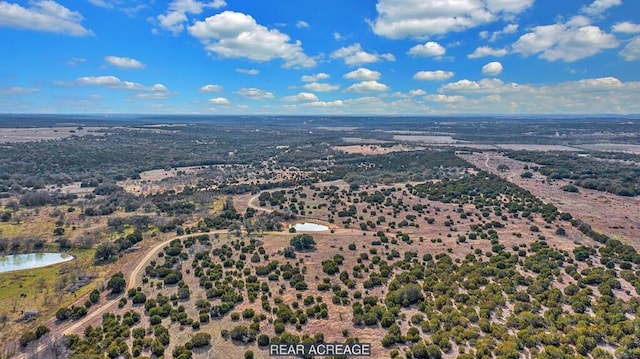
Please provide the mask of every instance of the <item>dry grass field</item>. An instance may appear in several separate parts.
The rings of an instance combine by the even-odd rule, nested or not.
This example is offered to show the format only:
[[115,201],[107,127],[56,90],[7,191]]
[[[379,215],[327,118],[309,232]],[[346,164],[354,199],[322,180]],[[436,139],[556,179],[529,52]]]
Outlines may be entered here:
[[[622,239],[640,250],[640,212],[636,210],[640,207],[640,197],[624,197],[600,191],[580,188],[580,193],[563,192],[562,187],[571,182],[566,180],[548,180],[538,173],[534,173],[533,178],[523,178],[519,175],[524,172],[524,165],[535,166],[535,163],[526,163],[512,159],[495,152],[485,152],[459,156],[480,168],[496,174],[528,190],[546,202],[553,204],[563,211],[571,213],[576,217],[591,223],[595,229]],[[496,169],[501,164],[508,166],[510,170],[502,173]]]
[[446,135],[394,135],[393,138],[397,141],[401,141],[416,142],[428,144],[462,144],[467,143],[467,141],[455,140],[452,136]]
[[108,129],[104,127],[68,127],[55,127],[47,128],[43,127],[29,128],[0,128],[0,143],[19,142],[25,142],[47,140],[55,140],[73,136],[82,136],[86,135],[101,136],[103,135],[102,131]]
[[389,153],[394,152],[404,151],[423,150],[423,147],[412,147],[404,145],[396,145],[388,147],[384,147],[379,145],[351,145],[347,146],[337,146],[333,147],[334,150],[339,151],[346,153],[352,154],[373,155],[377,155]]
[[588,144],[577,146],[576,147],[586,150],[598,151],[602,151],[621,152],[635,154],[640,154],[640,145],[632,144],[603,143],[597,143],[595,144]]
[[541,151],[579,151],[580,149],[575,147],[559,145],[548,145],[526,144],[495,144],[499,149],[512,150],[518,150]]

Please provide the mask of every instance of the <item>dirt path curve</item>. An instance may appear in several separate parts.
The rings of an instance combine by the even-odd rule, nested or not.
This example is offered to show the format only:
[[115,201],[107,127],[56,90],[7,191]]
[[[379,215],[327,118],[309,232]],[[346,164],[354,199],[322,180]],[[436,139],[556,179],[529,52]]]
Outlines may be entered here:
[[[170,243],[173,239],[181,239],[193,236],[193,234],[187,234],[189,235],[174,236],[161,242],[150,248],[145,256],[140,260],[138,264],[128,276],[126,290],[121,294],[106,300],[97,308],[91,311],[84,317],[77,321],[68,323],[68,326],[62,327],[58,334],[63,335],[68,335],[74,333],[88,323],[100,316],[105,312],[116,307],[121,299],[125,296],[127,291],[137,285],[137,277],[146,265],[159,251]],[[27,353],[22,353],[14,357],[20,359],[28,359],[38,357],[39,353],[46,349],[46,341]],[[212,233],[223,233],[223,230],[209,232]]]
[[[69,323],[62,327],[58,332],[61,335],[67,335],[72,334],[77,331],[85,325],[100,316],[105,312],[116,307],[120,299],[124,297],[129,289],[136,287],[137,283],[137,277],[149,261],[163,248],[173,240],[187,238],[195,234],[185,234],[187,235],[174,236],[161,242],[150,248],[145,256],[141,258],[136,267],[131,271],[127,277],[127,286],[125,291],[116,297],[108,299],[95,309],[90,312],[84,317],[78,321]],[[47,347],[46,342],[38,345],[35,349],[29,350],[29,352],[16,355],[15,358],[22,359],[26,359],[37,358],[39,354]],[[247,206],[259,211],[270,213],[274,211],[272,209],[261,207],[253,204],[258,199],[259,194],[250,198],[247,202]],[[210,234],[221,233],[226,233],[226,230],[217,230],[209,232]],[[48,321],[55,321],[54,317]]]
[[247,203],[247,206],[256,210],[265,212],[266,213],[271,213],[274,211],[271,209],[267,208],[258,206],[253,203],[258,199],[259,195],[260,194],[257,194],[250,198]]

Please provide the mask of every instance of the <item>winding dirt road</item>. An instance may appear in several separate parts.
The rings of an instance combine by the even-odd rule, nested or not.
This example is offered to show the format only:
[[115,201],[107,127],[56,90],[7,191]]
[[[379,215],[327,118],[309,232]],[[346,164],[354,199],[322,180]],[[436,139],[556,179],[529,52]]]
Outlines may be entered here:
[[[126,290],[118,296],[107,299],[96,308],[92,310],[80,320],[66,324],[66,326],[62,326],[56,333],[60,335],[69,335],[75,333],[80,329],[103,314],[111,309],[115,310],[121,298],[123,298],[128,290],[137,286],[137,279],[141,272],[150,261],[160,250],[166,246],[173,240],[187,238],[195,234],[185,234],[187,235],[175,236],[158,243],[149,249],[145,256],[141,258],[135,268],[129,274],[126,281],[127,283]],[[42,341],[37,347],[32,349],[27,352],[16,355],[15,358],[22,359],[27,359],[38,358],[40,353],[46,349],[47,345],[46,341]],[[248,200],[247,206],[259,211],[267,213],[273,212],[273,210],[255,205],[253,202],[257,200],[260,195],[255,195]],[[222,233],[226,233],[226,230],[217,230],[209,232],[209,234]],[[54,317],[48,321],[55,321]],[[287,233],[281,233],[284,235],[290,235]]]
[[274,211],[273,210],[268,208],[261,207],[254,204],[254,202],[258,199],[259,195],[260,194],[257,194],[250,198],[248,202],[247,201],[247,206],[254,209],[258,211],[262,211],[266,213],[270,213]]
[[[135,287],[137,283],[137,277],[147,264],[160,250],[166,246],[173,240],[186,238],[194,234],[188,234],[190,235],[175,236],[169,239],[163,241],[150,248],[145,256],[141,258],[138,264],[129,274],[127,278],[127,283],[126,290],[118,296],[107,299],[95,309],[91,311],[85,316],[79,320],[68,324],[68,326],[59,331],[58,334],[63,335],[73,334],[88,323],[95,319],[100,317],[110,309],[116,309],[121,298],[123,298],[128,290]],[[47,343],[41,343],[36,348],[31,350],[27,353],[21,353],[14,358],[25,359],[37,358],[40,353],[47,348]],[[221,233],[224,231],[213,231],[210,233]]]

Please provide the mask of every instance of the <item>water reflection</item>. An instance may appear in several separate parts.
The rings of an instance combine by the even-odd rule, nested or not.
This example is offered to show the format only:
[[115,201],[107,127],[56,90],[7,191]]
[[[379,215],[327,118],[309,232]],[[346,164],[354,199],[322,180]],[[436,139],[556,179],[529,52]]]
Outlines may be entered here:
[[0,273],[5,272],[20,270],[43,267],[47,266],[72,260],[73,256],[66,253],[31,253],[27,254],[20,254],[4,256],[0,256]]
[[298,231],[326,231],[330,229],[327,226],[313,223],[299,223],[294,225],[295,230]]

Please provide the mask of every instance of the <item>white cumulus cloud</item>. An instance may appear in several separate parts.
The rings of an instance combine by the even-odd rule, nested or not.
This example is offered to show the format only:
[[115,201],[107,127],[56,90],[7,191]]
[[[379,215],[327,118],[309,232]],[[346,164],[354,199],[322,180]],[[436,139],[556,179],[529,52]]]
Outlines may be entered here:
[[598,15],[604,12],[610,8],[616,6],[622,5],[622,0],[595,0],[589,5],[582,8],[583,12],[589,15]]
[[317,101],[303,104],[306,106],[320,108],[339,108],[344,106],[346,104],[341,100],[336,100],[332,101]]
[[322,83],[316,82],[312,82],[304,85],[303,84],[303,88],[313,91],[318,92],[329,92],[338,90],[341,86],[336,84]]
[[623,57],[626,61],[631,61],[640,59],[640,36],[638,36],[633,39],[620,51],[619,55]]
[[441,91],[459,93],[493,94],[511,93],[520,92],[532,92],[532,87],[528,85],[522,85],[515,83],[505,83],[499,79],[483,79],[479,81],[473,81],[466,79],[455,82],[446,84],[440,88]]
[[539,54],[539,57],[551,61],[561,60],[568,62],[576,61],[596,54],[605,49],[610,49],[618,46],[618,41],[614,36],[603,31],[598,26],[590,25],[588,19],[582,16],[576,16],[566,23],[560,23],[534,27],[530,32],[523,35],[514,43],[512,47],[514,52],[527,56]]
[[409,96],[421,96],[426,94],[426,92],[424,90],[420,89],[416,89],[414,90],[410,90],[408,93]]
[[72,83],[62,84],[66,85],[93,86],[102,87],[115,90],[125,90],[134,91],[135,93],[131,98],[146,100],[163,100],[174,94],[168,90],[168,89],[165,85],[158,83],[151,86],[146,86],[136,82],[124,81],[115,76],[104,75],[106,76],[86,76],[78,78]]
[[5,1],[0,1],[0,27],[6,27],[64,34],[75,36],[83,36],[90,35],[93,33],[81,25],[83,17],[79,12],[71,10],[51,0],[42,0],[38,1],[30,1],[28,7],[24,7],[19,4],[10,3]]
[[502,73],[503,69],[503,65],[499,62],[492,62],[488,63],[482,67],[482,74],[490,76],[496,76]]
[[211,84],[206,84],[208,85],[204,85],[198,90],[201,92],[211,93],[212,92],[219,92],[223,90],[223,87],[219,85]]
[[285,61],[283,67],[288,68],[311,67],[316,66],[316,61],[304,53],[300,41],[291,42],[290,37],[275,29],[270,29],[257,23],[254,18],[246,14],[232,11],[226,11],[207,18],[203,21],[197,21],[188,28],[189,33],[200,40],[204,45],[206,50],[223,58],[247,58],[254,61],[263,62],[279,58]]
[[617,33],[634,34],[640,33],[640,25],[630,22],[625,22],[617,23],[612,27],[612,31]]
[[446,53],[446,49],[438,43],[433,41],[429,41],[424,44],[420,44],[416,45],[409,50],[408,54],[413,56],[432,57],[442,56]]
[[176,34],[181,33],[184,29],[184,23],[188,21],[187,14],[192,14],[197,15],[202,13],[205,8],[221,8],[227,4],[224,0],[207,1],[187,0],[173,0],[169,5],[166,13],[164,14],[158,15],[157,19],[160,26],[161,27]]
[[379,92],[383,92],[389,90],[388,86],[382,83],[375,81],[372,80],[368,81],[363,81],[352,85],[345,89],[346,92],[364,93]]
[[240,88],[236,93],[236,94],[255,100],[263,100],[270,99],[274,98],[274,95],[270,92],[263,90],[255,88]]
[[116,67],[132,69],[137,69],[142,68],[146,65],[135,59],[127,57],[107,56],[103,59],[109,64]]
[[512,34],[517,32],[519,28],[519,24],[508,24],[501,30],[493,32],[490,38],[489,39],[490,42],[494,42],[498,40],[501,37],[506,34]]
[[198,91],[203,92],[218,92],[222,91],[222,86],[218,85],[207,84],[199,88]]
[[375,53],[371,53],[364,51],[359,43],[357,43],[347,47],[343,47],[335,51],[331,54],[331,58],[340,59],[344,59],[345,64],[354,66],[358,65],[362,65],[368,63],[374,63],[382,60],[383,59],[389,61],[395,61],[395,56],[389,53],[381,54]]
[[149,88],[143,89],[145,90],[134,95],[134,98],[140,99],[151,100],[162,100],[167,98],[172,94],[165,85],[161,84],[155,84]]
[[208,100],[209,103],[217,105],[228,105],[230,104],[229,100],[223,97],[215,97],[217,98],[212,98]]
[[306,82],[316,82],[320,80],[328,79],[330,76],[329,74],[325,73],[316,73],[318,74],[310,75],[304,75],[301,77],[301,81]]
[[358,68],[358,69],[350,72],[343,75],[344,78],[349,79],[361,81],[366,80],[378,80],[381,76],[381,72],[371,70],[366,68]]
[[420,71],[414,74],[413,78],[414,80],[429,81],[441,81],[449,79],[454,76],[454,73],[450,71],[437,70],[435,71]]
[[433,94],[431,95],[425,96],[425,99],[429,101],[443,103],[450,103],[459,102],[465,99],[464,98],[463,96],[455,95],[450,96],[442,94]]
[[497,49],[486,46],[481,46],[477,48],[476,48],[473,53],[467,55],[468,58],[472,59],[486,57],[491,56],[496,57],[500,57],[504,56],[508,53],[507,49],[503,48],[501,49]]
[[299,21],[297,21],[296,26],[298,28],[308,28],[309,26],[310,25],[306,22],[301,20]]
[[284,101],[295,102],[315,102],[319,101],[318,97],[315,94],[307,92],[301,92],[297,94],[297,95],[284,97],[283,99]]
[[513,16],[533,6],[534,0],[397,0],[378,0],[376,7],[379,16],[370,23],[373,30],[378,35],[393,39],[409,37],[418,38],[427,38],[433,35],[463,31],[481,25],[493,22],[505,16]]
[[640,82],[623,82],[614,77],[604,77],[602,78],[589,78],[576,81],[570,81],[553,84],[536,85],[513,83],[506,83],[498,79],[484,79],[479,81],[463,80],[441,86],[438,90],[440,94],[448,96],[463,96],[464,100],[450,105],[455,105],[450,111],[462,113],[491,113],[542,114],[551,113],[556,114],[569,113],[576,114],[611,113],[624,114],[640,112],[640,103],[636,100],[640,94]]
[[510,14],[517,14],[529,8],[534,4],[534,0],[486,0],[487,8],[493,13],[498,13],[502,12]]
[[99,86],[111,88],[116,89],[139,90],[144,90],[146,87],[136,82],[124,81],[115,76],[85,76],[78,78],[75,82],[76,84],[84,86]]

